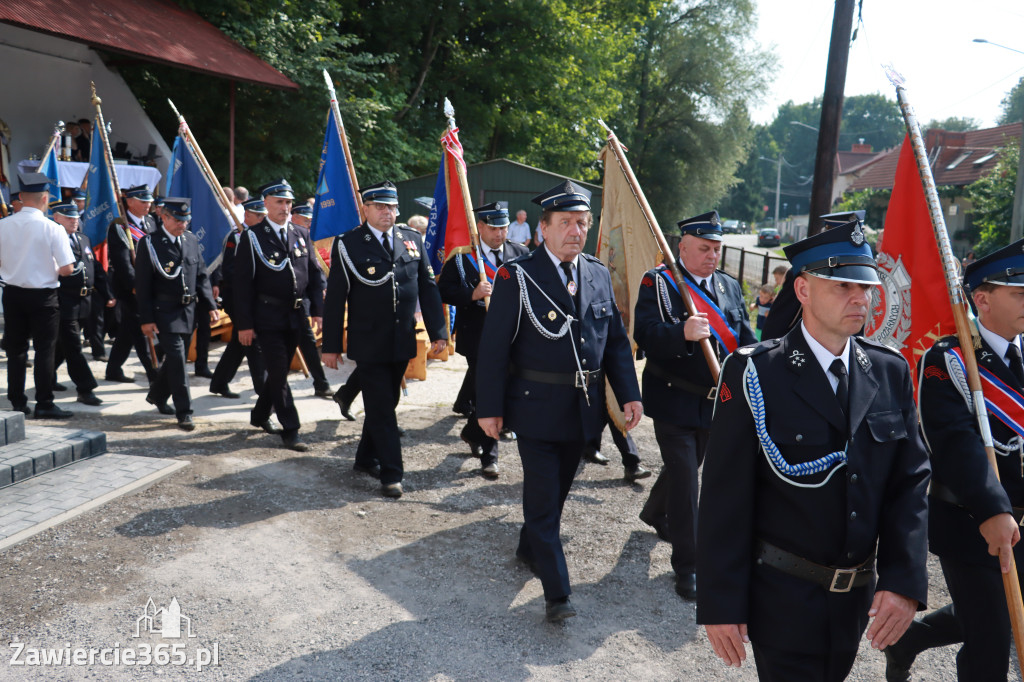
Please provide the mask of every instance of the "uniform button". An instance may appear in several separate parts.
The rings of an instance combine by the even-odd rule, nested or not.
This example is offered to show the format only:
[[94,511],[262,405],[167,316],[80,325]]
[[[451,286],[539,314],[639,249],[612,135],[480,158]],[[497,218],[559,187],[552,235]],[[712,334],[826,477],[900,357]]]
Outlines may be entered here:
[[894,438],[896,434],[895,430],[891,430],[889,433],[889,437],[891,438]]
[[585,343],[585,339],[583,338],[581,338],[581,344],[584,343]]
[[529,389],[528,391],[527,389],[525,392],[524,390],[524,395],[527,395],[527,397],[530,393]]
[[850,477],[850,482],[852,483],[856,483],[859,479],[858,475],[853,473]]
[[602,312],[606,312],[606,308],[604,307],[602,307]]
[[672,383],[670,382],[668,383],[667,384],[668,387],[672,387]]
[[795,438],[795,439],[797,442],[801,442],[803,438],[802,434],[797,434]]
[[857,517],[857,513],[854,511],[850,513],[850,519],[851,521],[856,519]]
[[583,359],[581,364],[583,365],[587,365],[587,360],[585,359]]
[[853,553],[851,552],[847,552],[846,556],[848,559],[852,559],[853,557]]

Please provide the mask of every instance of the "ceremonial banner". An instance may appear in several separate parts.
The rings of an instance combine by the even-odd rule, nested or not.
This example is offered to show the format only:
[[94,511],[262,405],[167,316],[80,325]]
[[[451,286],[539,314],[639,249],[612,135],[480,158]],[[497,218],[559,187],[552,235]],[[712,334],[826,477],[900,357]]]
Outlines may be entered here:
[[609,269],[611,276],[616,303],[634,349],[632,313],[636,302],[642,277],[645,272],[656,267],[661,261],[661,250],[650,226],[624,172],[611,149],[606,144],[601,153],[601,159],[604,165],[604,173],[600,230],[596,255]]
[[337,122],[332,107],[328,113],[328,117],[317,183],[316,195],[311,226],[311,237],[314,242],[335,237],[359,226],[361,221],[349,169],[351,161],[345,154]]
[[445,261],[456,253],[467,253],[470,248],[470,230],[466,217],[468,208],[464,202],[457,173],[457,164],[465,168],[462,146],[458,138],[458,127],[448,131],[441,140],[444,150],[434,194],[434,201],[430,213],[424,244],[434,272],[439,274]]
[[91,147],[89,166],[87,177],[86,198],[85,207],[81,222],[81,230],[90,240],[97,260],[107,269],[107,231],[111,222],[121,216],[111,179],[109,167],[106,162],[103,143],[97,138]]
[[946,290],[944,269],[939,253],[921,180],[909,139],[905,139],[901,148],[882,238],[878,245],[877,259],[881,286],[873,288],[871,310],[865,331],[869,338],[884,343],[902,353],[910,365],[914,376],[919,359],[938,338],[956,333],[953,313]]
[[[61,199],[61,192],[58,175],[58,159],[55,145],[50,145],[48,153],[42,161],[36,172],[46,175],[50,182],[48,186],[50,197],[49,202],[57,201]],[[48,209],[45,214],[50,215],[50,211]]]
[[200,166],[186,140],[179,135],[175,140],[166,186],[166,196],[190,198],[192,219],[188,227],[198,239],[200,252],[207,267],[210,272],[219,265],[225,240],[233,228],[232,218],[225,210],[218,197],[221,189],[212,185]]

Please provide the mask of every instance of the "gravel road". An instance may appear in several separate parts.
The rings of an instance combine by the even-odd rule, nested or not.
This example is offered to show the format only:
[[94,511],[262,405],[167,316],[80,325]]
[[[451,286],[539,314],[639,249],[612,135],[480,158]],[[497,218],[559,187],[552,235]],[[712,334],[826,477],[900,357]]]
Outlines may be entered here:
[[[200,408],[195,433],[183,434],[151,411],[132,415],[131,400],[143,409],[141,385],[118,407],[89,414],[89,427],[106,431],[111,452],[187,460],[190,466],[142,492],[119,499],[36,536],[0,554],[0,628],[10,649],[57,648],[114,648],[136,654],[162,643],[179,643],[182,660],[215,650],[219,662],[202,671],[173,665],[0,666],[1,680],[132,680],[160,674],[172,679],[288,680],[756,680],[751,660],[738,671],[718,663],[694,619],[694,606],[674,595],[668,547],[636,518],[653,478],[634,485],[623,482],[621,464],[583,466],[567,503],[562,530],[579,617],[557,626],[544,623],[540,582],[512,558],[521,517],[521,469],[514,443],[502,442],[501,479],[484,481],[457,435],[462,423],[449,409],[466,365],[457,357],[445,364],[433,363],[427,382],[412,382],[398,417],[405,430],[406,495],[396,502],[379,497],[376,482],[350,470],[362,422],[360,401],[356,422],[341,421],[333,404],[309,396],[308,381],[293,374],[301,414],[318,416],[302,430],[313,450],[302,455],[278,448],[278,440],[248,427],[244,409]],[[194,636],[173,640],[135,630],[148,599],[164,608],[174,597]],[[919,658],[919,680],[955,680],[954,651],[948,647]],[[863,647],[851,680],[883,679],[883,655]],[[644,420],[634,433],[648,468],[661,469],[650,420]],[[937,606],[949,601],[936,563],[930,600]],[[604,453],[612,455],[611,438],[606,435]],[[343,374],[328,373],[336,386]],[[205,393],[197,380],[192,394]]]

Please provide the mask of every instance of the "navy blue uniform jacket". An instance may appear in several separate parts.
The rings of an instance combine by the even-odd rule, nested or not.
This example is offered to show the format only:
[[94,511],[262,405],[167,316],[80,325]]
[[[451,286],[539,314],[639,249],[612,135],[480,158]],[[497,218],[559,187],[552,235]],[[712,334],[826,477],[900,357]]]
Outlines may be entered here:
[[[197,238],[187,230],[181,235],[181,246],[175,245],[162,229],[139,240],[136,259],[135,280],[140,324],[155,323],[161,333],[191,334],[194,329],[196,302],[186,305],[181,302],[183,295],[198,296],[211,311],[216,309],[206,267],[201,255]],[[178,271],[178,275],[171,280],[162,273],[172,273]],[[158,259],[154,263],[149,244]]]
[[819,653],[856,650],[868,620],[868,611],[874,592],[869,584],[842,594],[755,562],[752,546],[758,538],[818,564],[848,568],[866,561],[877,546],[877,588],[917,600],[923,609],[927,592],[926,549],[927,491],[930,469],[927,453],[919,434],[909,367],[901,355],[860,337],[852,338],[849,377],[850,430],[847,464],[835,463],[821,473],[797,477],[777,472],[760,446],[741,381],[748,361],[755,365],[764,399],[767,431],[788,464],[807,462],[844,449],[847,423],[826,375],[798,327],[784,337],[733,352],[724,365],[704,467],[699,507],[697,568],[698,584],[697,622],[703,624],[748,624],[751,641],[790,652]]
[[[651,418],[670,422],[683,428],[710,428],[714,402],[706,398],[714,386],[709,367],[699,344],[685,340],[684,324],[688,316],[681,295],[665,282],[661,273],[665,266],[646,272],[641,282],[634,312],[634,338],[647,357],[642,383],[645,412]],[[719,307],[741,346],[755,344],[757,340],[750,327],[741,288],[735,279],[719,270],[712,274],[712,285],[715,289]],[[705,389],[699,394],[681,387],[678,381],[664,378],[666,374]],[[670,309],[666,309],[663,295],[667,297]],[[718,348],[715,338],[711,337],[712,345]],[[684,277],[690,277],[684,270]]]
[[[550,340],[538,332],[520,301],[520,291],[515,270],[520,268],[533,279],[543,292],[527,280],[526,290],[530,305],[539,324],[549,332],[557,332],[566,321],[547,298],[551,298],[561,311],[573,311],[574,303],[544,247],[506,264],[498,271],[480,345],[487,350],[479,358],[477,381],[478,418],[503,417],[505,425],[524,436],[548,441],[596,440],[606,423],[605,386],[603,381],[591,384],[588,391],[590,406],[586,404],[582,390],[570,385],[557,385],[532,381],[510,374],[512,365],[530,370],[557,373],[575,373],[577,369],[572,342],[567,334],[558,340]],[[615,303],[609,271],[598,259],[580,253],[579,268],[581,319],[572,325],[582,370],[603,370],[620,405],[641,399],[629,341]]]

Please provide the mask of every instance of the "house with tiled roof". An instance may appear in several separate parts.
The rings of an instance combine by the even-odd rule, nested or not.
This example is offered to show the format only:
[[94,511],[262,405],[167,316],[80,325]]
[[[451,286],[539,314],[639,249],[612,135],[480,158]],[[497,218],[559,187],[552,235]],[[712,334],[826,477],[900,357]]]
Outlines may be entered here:
[[[1021,140],[1022,122],[979,130],[960,132],[932,129],[925,132],[925,144],[936,185],[940,187],[958,187],[972,184],[993,168],[998,160],[998,153],[1010,140]],[[879,154],[869,161],[839,173],[836,183],[843,186],[843,194],[868,189],[892,189],[901,145]],[[972,204],[965,196],[952,198],[944,197],[941,201],[948,232],[952,236],[971,226]]]

